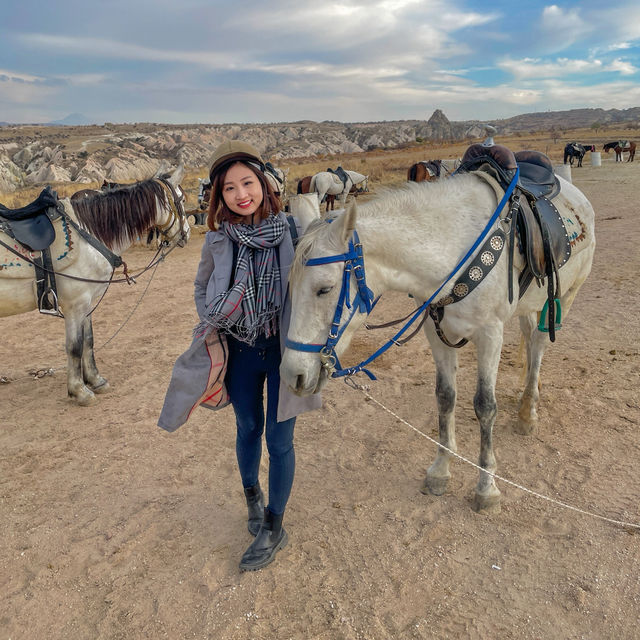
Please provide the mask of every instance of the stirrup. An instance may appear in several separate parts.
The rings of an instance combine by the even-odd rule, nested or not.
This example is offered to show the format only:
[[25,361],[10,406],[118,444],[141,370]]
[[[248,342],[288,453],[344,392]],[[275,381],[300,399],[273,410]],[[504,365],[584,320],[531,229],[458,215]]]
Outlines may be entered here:
[[[543,307],[541,311],[540,318],[538,325],[538,330],[542,332],[548,333],[549,331],[547,320],[549,302],[550,301],[546,300]],[[561,319],[562,314],[561,309],[561,304],[559,299],[555,297],[554,301],[556,306],[555,323],[554,327],[558,330],[562,328]]]
[[[49,288],[44,291],[39,301],[38,308],[39,312],[46,315],[50,315],[58,317],[64,318],[64,316],[60,310],[58,298],[56,293],[53,289]],[[53,307],[50,309],[44,307],[44,303],[50,301],[46,298],[50,293],[53,299]]]

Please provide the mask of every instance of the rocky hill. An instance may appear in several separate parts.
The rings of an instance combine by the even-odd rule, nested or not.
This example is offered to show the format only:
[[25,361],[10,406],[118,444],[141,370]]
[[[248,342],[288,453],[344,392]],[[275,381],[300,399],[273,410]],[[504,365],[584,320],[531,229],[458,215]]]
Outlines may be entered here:
[[[182,162],[190,169],[204,166],[216,146],[226,139],[240,138],[253,144],[269,159],[276,162],[292,158],[305,158],[326,154],[335,155],[367,151],[378,148],[391,148],[422,141],[456,141],[484,137],[484,127],[481,121],[451,122],[439,108],[426,120],[418,120],[353,123],[300,121],[291,123],[196,125],[165,125],[152,123],[118,124],[107,123],[103,126],[43,126],[11,125],[0,128],[0,192],[10,192],[25,186],[42,183],[71,181],[80,184],[104,180],[125,182],[144,179],[154,174],[163,161],[175,165]],[[595,123],[640,122],[640,107],[626,110],[583,109],[570,111],[527,114],[508,119],[488,122],[504,135],[523,130],[541,130],[553,127],[572,128],[589,126]]]

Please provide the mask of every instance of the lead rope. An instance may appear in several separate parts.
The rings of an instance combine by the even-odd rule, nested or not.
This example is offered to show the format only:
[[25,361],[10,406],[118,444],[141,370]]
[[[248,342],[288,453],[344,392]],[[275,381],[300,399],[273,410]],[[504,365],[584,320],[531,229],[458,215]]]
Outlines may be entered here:
[[579,508],[537,492],[505,478],[495,473],[488,471],[454,451],[450,449],[424,433],[376,399],[368,393],[368,386],[358,384],[351,378],[345,378],[347,385],[360,392],[369,400],[391,415],[399,421],[420,435],[463,462],[492,477],[540,499],[547,501],[563,508],[613,524],[628,528],[640,530],[640,524],[633,523],[614,519]]

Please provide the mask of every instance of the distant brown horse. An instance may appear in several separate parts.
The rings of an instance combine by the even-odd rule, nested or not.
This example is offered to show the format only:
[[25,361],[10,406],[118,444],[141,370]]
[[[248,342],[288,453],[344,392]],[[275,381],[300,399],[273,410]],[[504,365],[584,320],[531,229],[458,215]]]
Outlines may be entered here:
[[409,181],[421,182],[424,181],[435,181],[441,176],[442,160],[430,160],[428,161],[421,161],[412,165],[408,170],[407,179]]
[[[312,176],[307,176],[302,178],[298,181],[297,190],[298,194],[310,193],[311,189],[310,188]],[[334,210],[334,206],[336,195],[326,194],[325,198],[326,204],[326,213],[330,210]]]
[[629,147],[621,147],[621,141],[615,141],[607,143],[603,146],[603,150],[608,153],[612,148],[616,154],[616,162],[623,161],[623,152],[629,152],[629,157],[627,162],[632,162],[634,158],[635,154],[636,147],[636,143],[629,141]]

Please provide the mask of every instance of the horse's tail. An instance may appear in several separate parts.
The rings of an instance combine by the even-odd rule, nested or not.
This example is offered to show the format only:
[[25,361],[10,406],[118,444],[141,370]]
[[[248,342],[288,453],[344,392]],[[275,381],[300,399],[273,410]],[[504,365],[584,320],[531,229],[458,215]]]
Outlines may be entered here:
[[417,166],[418,165],[414,164],[409,168],[408,173],[408,178],[407,176],[408,181],[415,181],[416,179],[416,170]]
[[316,191],[316,180],[317,174],[316,174],[312,176],[309,187],[309,191],[310,193],[314,191]]
[[302,194],[302,179],[298,181],[297,186],[297,194]]
[[563,160],[563,164],[565,164],[567,163],[567,159],[569,155],[568,150],[567,152],[566,148],[565,148]]

